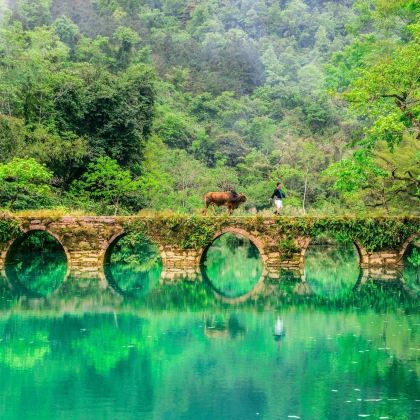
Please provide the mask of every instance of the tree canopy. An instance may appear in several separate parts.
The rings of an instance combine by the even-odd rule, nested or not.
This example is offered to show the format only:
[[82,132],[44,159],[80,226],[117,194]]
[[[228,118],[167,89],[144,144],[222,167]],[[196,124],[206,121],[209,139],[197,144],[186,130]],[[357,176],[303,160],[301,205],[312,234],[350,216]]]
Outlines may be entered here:
[[[247,193],[246,211],[269,210],[268,198],[276,181],[282,181],[289,195],[285,213],[327,212],[332,213],[376,209],[388,212],[419,211],[419,142],[420,138],[419,57],[419,6],[415,0],[310,0],[252,1],[190,0],[132,1],[8,0],[0,15],[0,163],[7,164],[15,159],[33,159],[52,173],[49,187],[55,199],[49,202],[101,213],[115,211],[113,202],[84,185],[100,162],[111,171],[110,179],[127,179],[136,186],[118,205],[118,211],[130,212],[147,209],[193,212],[202,206],[202,194],[213,189],[233,189]],[[1,199],[0,208],[9,206],[7,199]]]

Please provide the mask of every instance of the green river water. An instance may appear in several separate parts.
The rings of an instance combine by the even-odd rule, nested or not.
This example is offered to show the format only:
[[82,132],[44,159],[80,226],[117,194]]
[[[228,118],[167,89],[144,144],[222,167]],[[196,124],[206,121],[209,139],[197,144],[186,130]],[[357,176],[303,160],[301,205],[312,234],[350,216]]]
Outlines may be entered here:
[[418,379],[420,371],[418,246],[412,246],[406,256],[406,268],[391,279],[366,279],[359,273],[357,251],[349,244],[315,241],[307,252],[304,273],[281,271],[278,279],[264,277],[264,267],[255,247],[243,238],[225,234],[209,248],[200,274],[196,279],[169,281],[164,279],[162,265],[154,245],[139,237],[126,237],[117,243],[108,256],[105,273],[111,288],[99,289],[95,281],[66,277],[66,260],[58,244],[50,238],[35,234],[12,249],[5,276],[0,279],[0,419],[357,419],[415,419],[420,417],[420,389]]

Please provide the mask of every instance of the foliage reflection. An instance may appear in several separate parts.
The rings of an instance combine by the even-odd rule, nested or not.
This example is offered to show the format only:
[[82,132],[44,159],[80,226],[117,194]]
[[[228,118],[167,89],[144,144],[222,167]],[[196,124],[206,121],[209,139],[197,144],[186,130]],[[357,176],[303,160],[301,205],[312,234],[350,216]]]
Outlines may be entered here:
[[226,233],[215,240],[206,253],[203,270],[204,274],[211,284],[221,295],[231,298],[242,296],[252,290],[260,279],[263,272],[263,264],[256,246],[248,239],[234,235],[235,234]]
[[[328,418],[330,412],[338,412],[340,418],[357,418],[361,412],[374,417],[387,416],[404,420],[414,418],[418,388],[415,348],[419,338],[415,328],[418,318],[398,312],[387,314],[387,318],[370,311],[307,310],[292,307],[281,311],[218,310],[201,313],[181,310],[103,313],[69,314],[65,316],[45,317],[11,315],[0,319],[0,376],[7,379],[0,383],[0,393],[8,396],[8,403],[0,407],[0,418],[23,418],[23,409],[29,418],[105,418],[109,412],[122,413],[127,418],[164,418],[171,412],[171,418],[212,418],[220,407],[220,402],[224,397],[229,399],[229,416],[224,410],[218,418],[251,418],[245,414],[259,412],[264,418],[286,418],[291,414],[306,414],[306,418]],[[279,316],[283,321],[288,334],[279,342],[273,338],[273,327]],[[24,399],[18,390],[26,390]],[[126,398],[134,393],[136,398]],[[372,397],[378,401],[367,402]]]
[[106,260],[105,269],[106,276],[111,285],[124,295],[135,296],[140,296],[147,293],[156,286],[159,282],[162,270],[162,263],[160,255],[159,248],[145,236],[141,234],[128,234],[110,246]]
[[59,287],[64,280],[67,269],[67,262],[65,253],[60,243],[48,233],[43,231],[36,231],[13,244],[8,254],[6,264],[6,273],[13,284],[19,289],[25,293],[36,296],[46,296]]
[[329,239],[319,238],[311,243],[305,255],[305,275],[306,281],[314,294],[321,296],[327,296],[336,298],[350,292],[357,282],[360,274],[358,254],[354,244],[350,242],[337,242]]
[[413,292],[418,295],[420,294],[420,238],[418,240],[409,245],[406,252],[404,256],[404,268],[403,275],[404,281],[408,288]]

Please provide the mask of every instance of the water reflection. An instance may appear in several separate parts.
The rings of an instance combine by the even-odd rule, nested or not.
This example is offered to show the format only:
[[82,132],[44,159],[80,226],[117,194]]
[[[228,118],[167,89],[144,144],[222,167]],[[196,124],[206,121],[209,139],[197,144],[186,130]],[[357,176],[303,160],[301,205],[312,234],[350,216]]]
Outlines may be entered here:
[[206,253],[203,270],[203,273],[206,278],[220,295],[227,298],[236,298],[245,295],[254,289],[261,278],[263,271],[263,264],[257,248],[250,240],[230,233],[226,233],[215,240]]
[[415,294],[420,295],[420,238],[411,244],[410,244],[404,256],[404,268],[403,275],[404,281],[408,288]]
[[226,337],[235,338],[244,336],[246,333],[246,328],[241,322],[236,314],[232,313],[227,316],[221,315],[212,315],[207,317],[205,321],[204,330],[205,335],[210,338],[222,338]]
[[48,233],[43,231],[35,231],[16,241],[11,247],[8,253],[6,263],[6,272],[7,276],[14,286],[23,293],[33,296],[47,296],[55,290],[60,287],[64,280],[67,272],[67,261],[65,253],[60,243]]
[[[112,313],[68,313],[63,316],[49,317],[20,314],[3,315],[0,320],[0,393],[7,397],[7,404],[0,404],[0,419],[38,418],[46,419],[103,418],[136,418],[206,419],[211,418],[255,418],[257,413],[264,418],[287,418],[291,415],[314,419],[325,418],[356,418],[362,413],[377,418],[384,416],[405,420],[418,417],[418,341],[418,316],[408,316],[401,312],[388,312],[386,318],[371,311],[350,310],[346,311],[314,309],[310,311],[293,306],[280,312],[273,311],[221,310],[199,312],[178,310],[164,311],[144,309],[140,312],[124,310]],[[281,346],[273,338],[273,327],[279,317],[288,328],[286,338],[281,340]]]
[[[216,276],[227,275],[228,292],[241,293],[237,306],[229,305],[235,298],[216,299],[213,285],[199,281],[159,282],[159,274],[151,275],[160,262],[153,260],[153,249],[138,249],[136,242],[121,243],[110,258],[108,266],[121,289],[130,295],[130,299],[98,288],[94,280],[91,289],[77,289],[84,279],[69,278],[57,293],[36,300],[14,294],[5,281],[0,280],[0,392],[7,400],[7,404],[0,404],[0,418],[13,420],[24,418],[60,419],[89,418],[158,418],[187,419],[230,418],[324,418],[357,418],[361,414],[375,418],[386,417],[407,420],[418,417],[419,331],[420,320],[417,297],[408,291],[406,282],[381,279],[381,272],[372,277],[368,273],[355,289],[354,280],[341,282],[338,265],[348,263],[347,257],[339,257],[330,250],[318,253],[319,262],[309,267],[309,278],[298,271],[281,270],[279,279],[260,279],[259,256],[251,250],[244,251],[236,242],[220,246],[207,269]],[[246,300],[247,289],[255,290],[255,283],[248,278],[250,272],[258,285],[258,292]],[[229,280],[244,281],[237,289]],[[243,265],[235,266],[237,258]]]
[[162,271],[162,263],[159,248],[145,236],[141,234],[128,234],[112,244],[108,250],[105,263],[105,274],[108,281],[118,292],[127,296],[137,297],[149,293],[159,282]]
[[51,346],[48,339],[48,335],[49,331],[44,329],[38,329],[33,332],[26,332],[28,340],[23,337],[16,337],[13,331],[4,331],[2,340],[4,345],[0,349],[0,364],[8,365],[11,369],[18,370],[32,369],[37,365],[41,363],[46,356],[51,350]]
[[312,241],[305,255],[305,279],[312,292],[320,296],[327,296],[336,298],[342,296],[351,291],[356,284],[360,276],[359,259],[356,247],[352,242],[339,242],[323,238]]
[[417,295],[411,292],[403,281],[390,281],[368,280],[348,293],[337,297],[325,297],[314,294],[306,282],[286,276],[278,281],[273,281],[268,278],[260,282],[261,286],[258,293],[252,294],[248,299],[234,298],[221,298],[216,295],[214,289],[205,282],[193,282],[180,280],[176,282],[160,283],[147,293],[127,299],[123,296],[112,292],[108,289],[99,289],[95,283],[88,287],[70,287],[79,284],[84,279],[71,278],[53,295],[36,299],[17,294],[7,287],[1,288],[0,303],[0,316],[10,311],[32,314],[49,314],[53,316],[71,311],[89,311],[104,310],[109,311],[115,309],[131,311],[143,310],[144,308],[167,311],[175,310],[192,311],[239,308],[250,308],[264,311],[295,307],[312,309],[317,308],[341,310],[355,308],[380,312],[399,310],[412,313],[418,310],[418,302]]
[[[282,270],[276,280],[262,277],[262,262],[256,248],[246,239],[226,234],[217,240],[208,251],[203,271],[205,281],[201,282],[199,276],[193,281],[164,281],[161,261],[157,247],[144,238],[127,237],[117,242],[109,253],[106,267],[107,279],[122,294],[102,293],[98,286],[98,279],[69,278],[55,294],[57,299],[25,301],[14,295],[7,281],[0,279],[0,309],[12,307],[18,298],[19,304],[42,309],[43,305],[60,307],[62,298],[68,307],[95,307],[95,302],[114,302],[110,295],[122,300],[125,296],[131,297],[133,306],[145,305],[161,309],[173,308],[202,309],[235,304],[258,307],[276,308],[293,305],[311,305],[340,308],[357,305],[380,309],[388,307],[396,308],[414,301],[418,293],[418,269],[412,263],[404,273],[404,281],[401,281],[401,273],[366,270],[357,282],[358,270],[356,251],[351,246],[314,244],[307,254],[306,272]],[[34,253],[35,247],[21,246],[13,253],[15,261],[9,259],[7,271],[14,284],[20,284],[19,274],[24,273],[23,280],[28,279],[28,286],[19,288],[31,297],[45,297],[60,284],[65,274],[63,269],[59,278],[54,270],[47,272],[48,267],[65,269],[66,264],[50,250],[58,246],[52,239],[48,253]],[[412,250],[405,255],[413,261],[417,251]],[[20,265],[15,262],[20,259],[24,261]]]
[[278,316],[274,327],[274,335],[278,340],[285,335],[284,323],[282,319],[279,317]]

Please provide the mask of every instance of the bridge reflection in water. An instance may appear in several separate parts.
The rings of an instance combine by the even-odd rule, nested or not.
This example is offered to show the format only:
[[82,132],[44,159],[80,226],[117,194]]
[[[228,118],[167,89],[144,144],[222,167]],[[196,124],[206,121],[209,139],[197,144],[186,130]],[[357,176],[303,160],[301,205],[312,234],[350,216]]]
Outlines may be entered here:
[[49,234],[41,231],[37,231],[24,235],[12,244],[7,256],[5,271],[8,278],[13,286],[18,290],[27,295],[35,297],[48,296],[61,286],[68,275],[67,261],[65,253],[59,242]]
[[249,239],[229,233],[226,233],[215,240],[211,246],[206,251],[202,263],[201,270],[204,280],[208,282],[219,295],[232,299],[246,296],[257,288],[261,288],[264,278],[263,272],[264,268],[258,249],[255,246]]
[[[331,418],[330,413],[341,413],[342,418],[357,418],[361,412],[373,418],[385,417],[409,420],[418,410],[418,394],[416,354],[418,339],[418,317],[412,316],[408,303],[383,315],[378,301],[397,302],[388,289],[380,291],[379,287],[364,294],[358,294],[357,309],[315,308],[312,301],[308,310],[297,306],[284,307],[288,304],[283,296],[276,301],[276,310],[267,311],[267,301],[259,308],[252,300],[249,307],[215,307],[203,290],[204,283],[178,282],[158,286],[159,293],[150,293],[148,300],[116,299],[117,295],[101,291],[101,302],[97,296],[69,299],[69,295],[47,299],[22,299],[16,302],[0,302],[0,364],[1,390],[8,400],[0,409],[5,419],[40,418],[48,420],[82,418],[166,418],[181,419],[208,419],[220,412],[221,401],[227,401],[228,414],[216,418],[251,418],[262,412],[260,417],[285,419],[296,413],[302,418]],[[279,340],[273,334],[278,315],[284,322],[286,336]],[[369,399],[376,398],[371,403],[355,399]]]
[[108,284],[119,293],[126,296],[137,297],[146,294],[155,287],[159,283],[162,273],[162,261],[158,247],[146,237],[140,234],[134,235],[135,234],[122,236],[112,243],[105,256],[105,268],[104,272]]
[[102,296],[112,295],[141,300],[155,299],[159,300],[168,293],[175,299],[179,298],[194,305],[197,299],[192,294],[196,293],[209,302],[215,301],[228,304],[239,304],[247,301],[260,303],[264,301],[274,302],[307,300],[328,303],[352,301],[376,284],[385,289],[397,290],[409,298],[416,298],[419,293],[419,244],[415,242],[408,247],[405,258],[405,268],[400,270],[391,268],[359,269],[358,252],[352,243],[338,242],[325,238],[313,240],[307,251],[304,269],[280,269],[275,279],[268,277],[264,269],[258,249],[248,239],[227,233],[219,237],[205,252],[200,273],[179,272],[176,280],[163,269],[159,251],[155,245],[140,235],[119,237],[109,249],[105,261],[105,274],[108,286],[101,290],[97,286],[97,279],[69,278],[64,252],[53,238],[45,233],[24,236],[21,241],[15,243],[9,254],[6,266],[6,273],[2,287],[9,290],[12,296],[26,296],[32,298],[51,296],[63,297]]
[[66,283],[48,296],[23,293],[21,289],[11,287],[9,281],[4,277],[0,276],[0,312],[21,311],[28,312],[57,313],[93,311],[138,310],[151,309],[168,310],[212,310],[216,308],[228,306],[249,306],[266,310],[292,306],[304,307],[349,308],[354,307],[372,310],[384,311],[400,307],[418,309],[418,292],[409,285],[400,277],[390,280],[373,279],[366,277],[363,282],[359,281],[353,288],[338,296],[319,295],[300,277],[300,273],[284,270],[280,276],[281,281],[275,281],[266,277],[254,288],[242,296],[230,297],[222,294],[205,282],[195,282],[190,279],[179,279],[168,282],[163,279],[153,288],[142,293],[122,295],[111,288],[99,289],[87,279],[84,284],[80,280]]
[[[110,415],[128,418],[167,418],[169,411],[174,418],[185,418],[185,407],[191,407],[189,418],[212,418],[220,409],[220,401],[225,401],[231,418],[249,418],[258,413],[267,418],[286,418],[292,414],[310,418],[328,418],[330,412],[340,412],[344,418],[357,418],[359,413],[368,413],[371,417],[414,418],[417,408],[418,344],[418,245],[407,249],[406,270],[373,267],[360,271],[354,248],[329,240],[312,240],[305,257],[305,267],[265,272],[259,253],[248,239],[222,235],[207,249],[201,272],[168,272],[162,263],[157,248],[140,237],[116,236],[105,259],[106,282],[90,276],[74,278],[63,252],[51,238],[32,237],[29,245],[15,246],[8,255],[6,277],[0,275],[0,371],[2,395],[7,395],[7,403],[0,407],[0,418],[105,418]],[[344,404],[348,397],[353,403]]]

